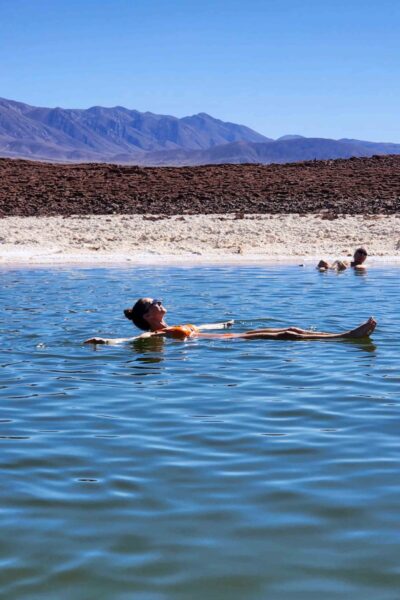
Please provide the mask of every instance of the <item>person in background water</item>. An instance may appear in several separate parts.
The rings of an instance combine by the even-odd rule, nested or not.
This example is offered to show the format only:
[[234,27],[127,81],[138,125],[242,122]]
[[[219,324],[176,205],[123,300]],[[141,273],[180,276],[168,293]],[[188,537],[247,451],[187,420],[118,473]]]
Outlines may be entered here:
[[[350,267],[354,268],[357,270],[365,270],[365,265],[363,264],[366,260],[367,256],[367,252],[365,248],[361,247],[356,249],[353,257],[353,261],[350,263]],[[331,266],[326,260],[320,260],[316,268],[322,272],[331,269],[338,271],[343,271],[347,269],[349,265],[348,261],[344,261],[336,260]]]
[[356,269],[357,270],[363,270],[366,268],[364,264],[367,258],[367,252],[365,248],[363,247],[359,247],[361,248],[357,248],[355,252],[353,257],[353,261],[351,262],[350,266]]
[[220,324],[197,326],[188,324],[173,326],[168,326],[165,320],[167,310],[163,305],[161,300],[146,298],[141,298],[130,308],[124,310],[125,317],[132,321],[135,325],[145,333],[138,337],[113,339],[99,338],[90,338],[84,343],[103,344],[114,344],[132,341],[136,339],[160,336],[184,340],[188,338],[227,339],[244,339],[248,340],[271,339],[275,340],[350,339],[360,338],[368,336],[373,332],[376,326],[376,322],[372,317],[360,326],[354,329],[340,333],[317,332],[312,330],[307,330],[296,327],[259,329],[240,333],[202,333],[203,329],[219,328],[227,324]]

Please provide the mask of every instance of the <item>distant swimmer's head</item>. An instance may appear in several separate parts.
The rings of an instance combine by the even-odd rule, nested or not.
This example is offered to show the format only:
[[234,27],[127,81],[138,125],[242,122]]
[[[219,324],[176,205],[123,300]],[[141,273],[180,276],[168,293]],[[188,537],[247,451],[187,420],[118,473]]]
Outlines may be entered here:
[[360,265],[364,263],[366,261],[367,257],[367,252],[365,248],[363,247],[359,247],[361,248],[357,248],[354,254],[352,265],[353,266]]
[[317,266],[317,270],[318,269],[322,271],[326,271],[325,270],[329,269],[330,266],[328,262],[324,260],[320,260]]
[[132,307],[124,310],[125,317],[130,320],[140,329],[144,331],[155,331],[165,326],[163,318],[167,311],[160,300],[149,298],[140,298]]

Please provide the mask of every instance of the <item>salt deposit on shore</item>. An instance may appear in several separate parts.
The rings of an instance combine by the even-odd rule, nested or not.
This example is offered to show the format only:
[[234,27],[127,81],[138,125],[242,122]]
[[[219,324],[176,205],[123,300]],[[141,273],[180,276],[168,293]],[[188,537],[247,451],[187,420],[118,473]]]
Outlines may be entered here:
[[125,263],[146,264],[173,263],[178,264],[221,263],[225,262],[242,264],[254,262],[314,260],[321,257],[329,259],[348,257],[358,245],[365,245],[368,249],[370,256],[382,260],[400,260],[400,215],[348,216],[330,220],[317,215],[247,215],[242,218],[232,215],[198,215],[166,217],[131,215],[52,217],[7,217],[0,219],[0,264]]

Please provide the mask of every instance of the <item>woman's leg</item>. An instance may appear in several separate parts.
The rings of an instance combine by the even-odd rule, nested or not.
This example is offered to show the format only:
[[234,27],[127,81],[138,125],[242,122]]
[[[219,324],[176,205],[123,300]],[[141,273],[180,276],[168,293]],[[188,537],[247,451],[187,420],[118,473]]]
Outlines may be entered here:
[[298,333],[306,331],[299,328],[295,328],[289,327],[291,328],[265,328],[247,331],[246,334],[261,333],[269,333],[273,334],[278,333],[282,333],[289,330],[297,331]]
[[342,333],[334,333],[316,332],[303,330],[305,333],[300,333],[289,329],[281,331],[269,332],[267,330],[251,331],[243,334],[243,338],[248,339],[287,339],[291,340],[312,339],[354,339],[369,336],[374,330],[376,326],[376,322],[372,317],[358,327]]
[[302,329],[302,328],[292,326],[287,328],[266,328],[254,330],[250,330],[245,333],[248,334],[253,334],[257,333],[258,334],[263,333],[272,334],[279,333],[292,332],[300,334],[313,334],[324,335],[324,332],[320,332],[313,330]]

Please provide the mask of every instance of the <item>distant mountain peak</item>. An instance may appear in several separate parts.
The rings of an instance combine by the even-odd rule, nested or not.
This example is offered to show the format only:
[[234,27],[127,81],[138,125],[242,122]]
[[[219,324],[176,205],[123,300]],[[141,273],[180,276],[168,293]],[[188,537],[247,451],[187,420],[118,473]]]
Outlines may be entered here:
[[[192,116],[196,116],[204,118],[208,118],[213,119],[213,117],[211,117],[208,113],[204,112],[199,112],[201,113],[198,113]],[[218,120],[217,118],[216,120]]]
[[287,141],[299,139],[307,139],[303,136],[294,134],[287,134],[289,135],[285,135],[278,138],[277,139],[276,141]]
[[266,137],[244,126],[221,121],[205,113],[182,118],[132,110],[119,106],[108,108],[95,105],[87,109],[67,109],[60,107],[52,108],[36,107],[10,100],[0,99],[0,155],[7,156],[67,161],[71,160],[111,162],[124,155],[127,161],[135,162],[138,156],[149,152],[170,151],[206,150],[212,147],[236,141],[255,142],[268,141]]

